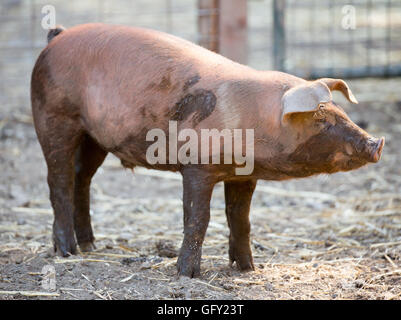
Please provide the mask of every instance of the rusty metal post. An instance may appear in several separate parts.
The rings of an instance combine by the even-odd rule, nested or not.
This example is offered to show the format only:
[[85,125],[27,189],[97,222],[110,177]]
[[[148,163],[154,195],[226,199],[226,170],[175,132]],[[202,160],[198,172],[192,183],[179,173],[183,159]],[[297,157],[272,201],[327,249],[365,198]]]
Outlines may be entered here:
[[198,28],[199,36],[198,43],[202,46],[215,52],[219,52],[219,0],[198,0]]
[[247,64],[247,0],[220,0],[219,33],[219,40],[220,44],[219,49],[219,53],[237,62]]
[[285,0],[273,0],[273,28],[274,38],[273,47],[274,69],[276,70],[285,71],[286,48],[285,31]]

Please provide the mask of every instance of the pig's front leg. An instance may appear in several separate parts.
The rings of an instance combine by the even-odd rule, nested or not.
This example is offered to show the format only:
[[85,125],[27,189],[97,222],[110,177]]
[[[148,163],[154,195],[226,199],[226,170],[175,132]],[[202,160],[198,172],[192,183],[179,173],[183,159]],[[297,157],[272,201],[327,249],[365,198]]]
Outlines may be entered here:
[[229,253],[230,265],[235,261],[238,267],[242,271],[249,271],[254,269],[253,259],[250,244],[250,226],[249,215],[251,200],[256,184],[256,180],[251,180],[247,181],[225,181],[225,187],[226,214],[229,228],[230,228],[229,245]]
[[200,266],[202,246],[210,217],[210,202],[213,188],[215,183],[211,181],[207,174],[196,168],[188,168],[183,170],[183,195],[184,217],[184,238],[177,263],[178,274],[183,276],[194,277],[200,276]]

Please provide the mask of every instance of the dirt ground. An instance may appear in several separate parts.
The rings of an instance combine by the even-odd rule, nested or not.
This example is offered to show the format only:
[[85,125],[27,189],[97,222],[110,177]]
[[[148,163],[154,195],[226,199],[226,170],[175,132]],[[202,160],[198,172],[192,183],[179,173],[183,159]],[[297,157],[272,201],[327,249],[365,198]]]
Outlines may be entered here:
[[[254,197],[251,211],[252,229],[252,244],[256,268],[256,272],[242,273],[228,266],[228,229],[225,218],[222,184],[217,186],[212,199],[212,216],[204,245],[201,277],[197,279],[180,278],[176,277],[176,254],[182,240],[182,189],[180,175],[139,169],[134,173],[121,167],[117,159],[110,155],[99,170],[92,185],[92,214],[97,250],[91,254],[74,256],[64,259],[53,256],[51,243],[52,211],[49,204],[45,163],[32,124],[29,106],[16,110],[1,109],[0,126],[0,299],[401,299],[401,171],[400,167],[401,147],[401,79],[366,79],[348,81],[360,103],[351,106],[335,93],[336,100],[342,103],[351,118],[373,135],[387,137],[381,162],[352,172],[284,182],[259,181]],[[43,286],[43,266],[53,266],[55,270],[56,290]]]

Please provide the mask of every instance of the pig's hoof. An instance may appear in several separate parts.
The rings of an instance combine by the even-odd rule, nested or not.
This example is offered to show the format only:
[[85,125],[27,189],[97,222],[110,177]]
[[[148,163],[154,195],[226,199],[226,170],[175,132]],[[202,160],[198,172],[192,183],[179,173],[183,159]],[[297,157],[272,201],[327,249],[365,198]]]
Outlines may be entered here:
[[230,255],[230,265],[232,266],[234,262],[235,262],[238,268],[241,272],[245,272],[254,271],[255,269],[253,261],[253,258],[251,254],[246,254],[241,255]]
[[195,278],[200,277],[200,265],[181,261],[182,260],[178,259],[177,266],[178,275],[181,276],[183,276],[191,278]]
[[74,244],[64,244],[62,245],[58,244],[54,244],[54,250],[57,255],[62,257],[66,257],[77,254],[77,250],[75,242]]
[[238,269],[242,272],[248,272],[255,271],[255,267],[254,266],[253,261],[249,261],[249,262],[241,264],[240,264],[237,262]]
[[196,278],[200,277],[200,270],[198,270],[195,268],[178,268],[178,275],[181,276],[192,278]]
[[66,257],[77,254],[77,248],[76,243],[74,238],[62,239],[58,239],[54,237],[53,239],[54,249],[55,253],[59,256]]
[[89,242],[85,242],[79,243],[79,247],[82,253],[83,252],[91,252],[95,250],[96,248],[96,247],[92,241],[87,241]]
[[[253,261],[244,262],[238,263],[238,261],[235,261],[237,266],[238,269],[242,272],[250,272],[255,270],[255,268],[253,262]],[[232,266],[234,262],[234,261],[230,260],[230,266]]]

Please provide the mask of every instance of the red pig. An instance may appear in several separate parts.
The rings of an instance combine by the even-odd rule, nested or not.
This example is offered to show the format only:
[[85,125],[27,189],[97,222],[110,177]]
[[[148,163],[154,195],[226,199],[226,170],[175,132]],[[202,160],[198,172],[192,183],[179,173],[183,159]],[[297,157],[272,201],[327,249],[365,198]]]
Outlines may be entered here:
[[[249,215],[251,199],[258,179],[281,180],[355,169],[380,159],[385,138],[374,138],[356,125],[332,99],[331,90],[340,90],[350,102],[358,103],[344,80],[327,78],[309,81],[285,73],[272,71],[258,71],[235,62],[192,43],[165,33],[145,29],[99,24],[85,24],[68,29],[58,28],[49,31],[49,45],[41,52],[33,70],[31,82],[31,100],[35,127],[47,164],[51,203],[54,210],[53,239],[55,250],[60,255],[76,254],[77,242],[82,251],[92,250],[94,241],[89,212],[89,196],[91,179],[109,152],[120,158],[123,165],[132,168],[136,166],[181,172],[183,180],[184,238],[177,264],[178,274],[192,277],[200,275],[201,250],[210,215],[210,201],[214,184],[224,181],[227,220],[230,229],[229,244],[229,256],[231,264],[235,261],[240,270],[253,270],[254,266],[250,245],[250,230]],[[203,129],[252,129],[254,137],[252,173],[238,175],[236,170],[242,166],[236,163],[149,163],[145,154],[152,143],[147,138],[147,132],[155,128],[168,132],[170,121],[176,121],[179,130],[192,129],[199,133]]]

